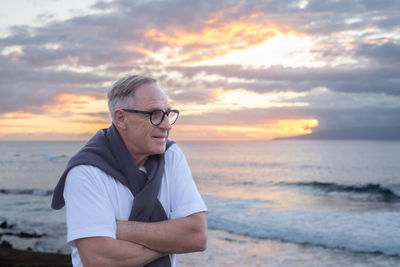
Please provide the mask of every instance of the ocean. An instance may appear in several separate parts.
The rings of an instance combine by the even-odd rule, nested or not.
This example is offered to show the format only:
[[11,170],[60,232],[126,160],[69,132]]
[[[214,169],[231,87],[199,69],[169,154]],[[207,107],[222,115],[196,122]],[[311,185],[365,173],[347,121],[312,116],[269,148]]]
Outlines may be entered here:
[[[273,243],[276,249],[269,256],[273,258],[276,252],[273,266],[339,266],[344,264],[350,266],[400,266],[400,141],[328,141],[278,140],[261,142],[179,142],[187,158],[197,185],[209,209],[207,218],[209,228]],[[85,143],[81,142],[0,142],[0,242],[7,242],[15,248],[46,252],[70,253],[66,244],[65,209],[58,211],[51,210],[50,205],[52,191],[68,160]],[[282,251],[290,251],[291,264],[279,264]],[[295,259],[300,259],[307,257],[307,264]]]

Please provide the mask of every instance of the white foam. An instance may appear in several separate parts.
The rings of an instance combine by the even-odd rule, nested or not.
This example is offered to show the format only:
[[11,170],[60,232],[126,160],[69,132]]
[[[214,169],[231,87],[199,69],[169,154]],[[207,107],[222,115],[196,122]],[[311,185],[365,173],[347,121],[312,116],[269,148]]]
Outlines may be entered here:
[[232,200],[206,196],[206,202],[210,211],[208,218],[210,227],[235,233],[254,237],[279,240],[299,244],[306,244],[333,249],[341,249],[355,252],[380,253],[387,255],[400,255],[400,213],[391,211],[350,213],[337,210],[284,210],[280,211],[265,207],[261,202],[251,200],[237,199]]

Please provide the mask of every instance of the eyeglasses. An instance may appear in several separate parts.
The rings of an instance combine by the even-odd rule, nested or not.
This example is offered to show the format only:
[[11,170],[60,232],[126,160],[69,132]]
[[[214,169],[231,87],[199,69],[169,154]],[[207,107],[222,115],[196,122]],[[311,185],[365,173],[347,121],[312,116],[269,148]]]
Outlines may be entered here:
[[145,111],[130,109],[125,109],[121,109],[126,112],[135,113],[146,114],[150,116],[150,122],[155,126],[157,126],[161,124],[165,116],[167,117],[169,122],[171,125],[175,123],[178,119],[179,111],[174,109],[173,110],[169,110],[165,112],[161,110]]

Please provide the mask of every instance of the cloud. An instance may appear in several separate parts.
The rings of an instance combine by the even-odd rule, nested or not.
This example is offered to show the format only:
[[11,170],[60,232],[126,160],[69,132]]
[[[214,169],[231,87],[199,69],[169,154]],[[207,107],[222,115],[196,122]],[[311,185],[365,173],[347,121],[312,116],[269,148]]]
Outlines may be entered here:
[[[262,92],[281,91],[309,91],[316,87],[327,87],[333,91],[353,93],[355,92],[360,93],[367,92],[384,93],[390,95],[400,95],[400,80],[396,77],[400,77],[400,69],[394,65],[386,66],[374,65],[376,66],[349,66],[310,68],[296,68],[277,66],[266,68],[247,68],[237,65],[233,66],[213,66],[191,67],[172,67],[173,70],[179,71],[187,78],[193,77],[197,78],[199,74],[212,75],[219,75],[220,79],[208,84],[212,86],[222,87],[228,89],[234,89],[243,88],[252,91]],[[228,78],[242,79],[242,82],[230,82]]]
[[[330,34],[347,31],[365,30],[369,28],[377,28],[381,30],[391,30],[398,27],[399,17],[394,10],[398,10],[400,6],[399,2],[395,0],[383,1],[370,0],[362,1],[352,0],[326,1],[310,0],[304,9],[300,12],[299,17],[303,19],[298,25],[301,30],[310,34]],[[303,14],[307,14],[307,16],[300,16]]]
[[1,88],[0,93],[0,113],[31,109],[28,107],[39,107],[45,104],[50,104],[55,96],[65,93],[88,95],[99,97],[104,97],[106,89],[102,84],[109,81],[113,78],[105,76],[101,76],[90,73],[83,73],[68,71],[60,71],[37,68],[31,68],[23,63],[14,61],[8,57],[0,56],[0,65],[4,66],[0,71],[1,82],[0,83]]
[[394,67],[400,62],[400,42],[386,42],[381,44],[375,45],[377,44],[362,44],[357,48],[356,52],[358,56],[364,57],[370,60],[373,64],[388,65]]
[[[111,3],[99,2],[93,8],[110,9],[111,12],[75,17],[62,22],[54,21],[40,27],[20,26],[11,28],[12,35],[0,40],[0,46],[23,46],[24,54],[33,54],[34,58],[25,58],[37,64],[37,58],[44,58],[43,64],[57,63],[61,60],[73,61],[73,63],[94,66],[98,65],[105,61],[110,65],[117,64],[134,64],[146,59],[155,53],[159,53],[168,47],[167,59],[187,62],[222,55],[233,49],[242,49],[259,44],[276,34],[276,25],[270,22],[267,17],[257,14],[257,5],[247,5],[243,2],[217,1],[164,1],[150,2],[115,1]],[[51,44],[56,45],[57,49],[49,50],[42,47]]]
[[[103,99],[108,86],[112,81],[128,72],[138,72],[156,77],[175,105],[210,105],[219,103],[221,94],[240,90],[260,94],[284,92],[305,93],[291,100],[283,100],[286,104],[304,103],[308,106],[296,106],[234,109],[225,111],[217,110],[183,116],[179,120],[188,124],[216,124],[228,123],[235,125],[264,123],[275,119],[316,118],[321,122],[317,130],[347,129],[351,128],[396,126],[399,120],[400,72],[399,14],[400,1],[352,0],[326,1],[313,0],[305,1],[213,1],[209,0],[201,1],[174,0],[168,1],[138,1],[116,0],[98,2],[91,7],[96,13],[86,15],[78,14],[74,17],[63,21],[52,20],[51,14],[47,14],[43,26],[18,25],[8,29],[10,35],[0,38],[0,113],[19,111],[42,113],[41,108],[49,105],[62,94],[93,96]],[[280,34],[290,33],[299,36],[307,36],[314,43],[309,51],[315,61],[324,63],[314,67],[290,67],[282,65],[245,67],[240,65],[223,65],[193,66],[192,64],[226,55],[231,51],[258,46]],[[326,91],[315,89],[324,87]]]
[[305,119],[314,119],[319,121],[318,127],[312,129],[313,134],[308,137],[317,139],[330,138],[336,134],[337,138],[352,139],[358,137],[366,139],[379,139],[379,134],[384,139],[392,139],[396,135],[400,138],[399,132],[395,130],[400,128],[400,112],[399,97],[395,98],[390,96],[371,94],[361,94],[355,93],[351,94],[334,92],[323,88],[320,88],[285,101],[287,103],[305,102],[309,104],[305,106],[286,106],[262,108],[244,108],[233,110],[212,110],[204,114],[199,114],[187,115],[183,111],[180,117],[178,124],[182,124],[195,125],[207,127],[210,125],[255,126],[267,129],[277,121],[293,121]]
[[261,108],[253,109],[249,108],[238,110],[216,111],[203,115],[188,115],[182,114],[179,119],[179,123],[185,124],[212,125],[224,124],[231,125],[244,125],[261,124],[265,123],[267,125],[268,121],[279,120],[286,120],[307,118],[312,119],[318,119],[320,123],[317,129],[324,129],[328,130],[344,128],[348,128],[353,126],[362,127],[382,127],[386,125],[393,125],[400,126],[400,108],[376,108],[366,107],[362,108],[358,107],[354,108],[348,107],[337,108],[333,107],[329,108],[317,107],[277,107],[273,108]]
[[[167,48],[171,51],[167,58],[172,59],[178,55],[184,55],[182,61],[192,61],[224,54],[231,49],[257,44],[273,33],[259,22],[253,21],[248,9],[242,9],[235,2],[225,1],[214,2],[208,1],[179,1],[151,2],[114,1],[110,3],[100,2],[92,7],[111,11],[92,15],[80,15],[64,21],[52,21],[42,26],[21,25],[10,28],[10,35],[0,39],[0,74],[2,98],[0,112],[14,111],[32,106],[41,106],[59,93],[75,93],[99,95],[99,91],[104,91],[104,82],[110,82],[123,73],[141,70],[142,66],[154,67],[163,65],[163,60],[153,56]],[[207,99],[210,94],[197,89],[197,96]],[[186,100],[185,94],[174,93],[175,99]],[[203,38],[204,34],[211,36],[207,40]]]

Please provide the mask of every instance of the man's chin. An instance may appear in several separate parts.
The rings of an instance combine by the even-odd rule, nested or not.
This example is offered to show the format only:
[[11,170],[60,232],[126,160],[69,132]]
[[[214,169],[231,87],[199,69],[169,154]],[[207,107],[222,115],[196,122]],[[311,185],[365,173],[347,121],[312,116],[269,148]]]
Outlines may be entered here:
[[156,142],[153,146],[153,150],[155,153],[156,154],[161,154],[165,152],[166,146],[166,142]]

